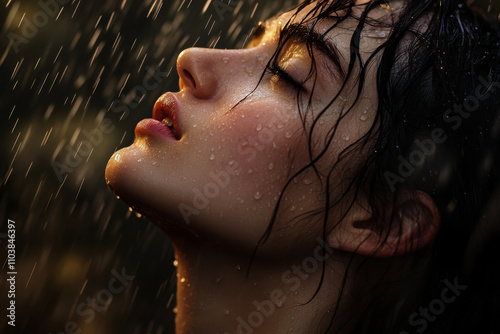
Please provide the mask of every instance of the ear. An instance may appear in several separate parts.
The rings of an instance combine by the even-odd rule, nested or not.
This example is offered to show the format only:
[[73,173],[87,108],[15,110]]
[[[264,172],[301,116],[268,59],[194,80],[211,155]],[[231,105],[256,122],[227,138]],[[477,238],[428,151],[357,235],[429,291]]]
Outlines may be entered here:
[[377,221],[368,210],[357,204],[353,206],[343,221],[328,236],[329,245],[333,248],[343,251],[371,257],[385,258],[403,255],[410,253],[427,246],[435,239],[440,225],[440,214],[432,198],[422,191],[413,191],[401,190],[394,206],[386,212],[387,221]]

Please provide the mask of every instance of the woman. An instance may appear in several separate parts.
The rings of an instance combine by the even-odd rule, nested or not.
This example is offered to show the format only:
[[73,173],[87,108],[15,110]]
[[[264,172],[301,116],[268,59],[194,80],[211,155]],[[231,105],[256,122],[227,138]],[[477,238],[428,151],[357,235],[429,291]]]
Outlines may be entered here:
[[[474,256],[490,243],[482,232],[497,233],[495,201],[494,187],[498,179],[498,116],[495,106],[500,97],[499,54],[500,33],[457,1],[306,1],[295,9],[256,27],[247,48],[240,50],[187,49],[179,57],[180,93],[165,93],[154,106],[153,117],[137,124],[135,144],[115,153],[107,165],[106,176],[110,188],[136,210],[161,227],[173,242],[178,266],[177,333],[452,333],[494,329],[495,310],[494,291],[485,289],[490,278],[483,271],[498,267],[498,260],[483,267]],[[476,293],[483,294],[474,304]]]

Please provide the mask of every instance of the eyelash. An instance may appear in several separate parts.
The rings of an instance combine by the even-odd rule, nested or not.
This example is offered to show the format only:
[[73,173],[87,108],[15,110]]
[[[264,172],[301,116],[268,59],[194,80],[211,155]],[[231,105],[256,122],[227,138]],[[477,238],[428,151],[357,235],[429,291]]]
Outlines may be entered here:
[[304,89],[303,85],[295,79],[287,72],[280,66],[277,64],[272,64],[267,67],[267,72],[274,76],[278,77],[279,80],[283,80],[286,84],[297,90],[303,91]]

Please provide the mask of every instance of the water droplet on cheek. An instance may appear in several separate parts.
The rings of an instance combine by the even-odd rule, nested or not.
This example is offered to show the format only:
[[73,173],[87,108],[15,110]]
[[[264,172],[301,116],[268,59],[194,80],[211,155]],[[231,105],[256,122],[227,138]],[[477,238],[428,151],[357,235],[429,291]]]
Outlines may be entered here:
[[262,124],[259,124],[256,129],[256,131],[261,131],[263,127]]
[[255,201],[256,200],[260,200],[262,197],[262,193],[258,191],[257,191],[254,196]]
[[289,131],[287,131],[284,136],[287,140],[288,139],[292,138],[292,133]]
[[211,161],[215,160],[216,156],[215,158],[215,154],[211,154],[210,159]]
[[361,115],[360,118],[362,121],[366,121],[368,117],[365,115]]

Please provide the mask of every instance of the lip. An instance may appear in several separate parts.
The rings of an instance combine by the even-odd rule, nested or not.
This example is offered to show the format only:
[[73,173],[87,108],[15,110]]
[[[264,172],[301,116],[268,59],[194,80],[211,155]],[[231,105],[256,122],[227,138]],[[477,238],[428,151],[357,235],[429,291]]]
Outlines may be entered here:
[[153,119],[154,119],[160,122],[166,117],[168,117],[172,120],[173,124],[173,128],[176,134],[177,139],[180,139],[182,136],[181,127],[181,123],[179,115],[180,113],[180,104],[176,96],[172,92],[167,92],[160,97],[156,102],[153,109]]
[[[173,93],[168,92],[164,94],[158,99],[153,108],[153,118],[145,119],[138,123],[135,130],[135,134],[139,136],[142,135],[156,135],[173,140],[178,140],[182,137],[180,117],[179,116],[180,110],[179,101]],[[173,128],[176,134],[176,136],[162,121],[165,117],[169,117],[173,123]]]

